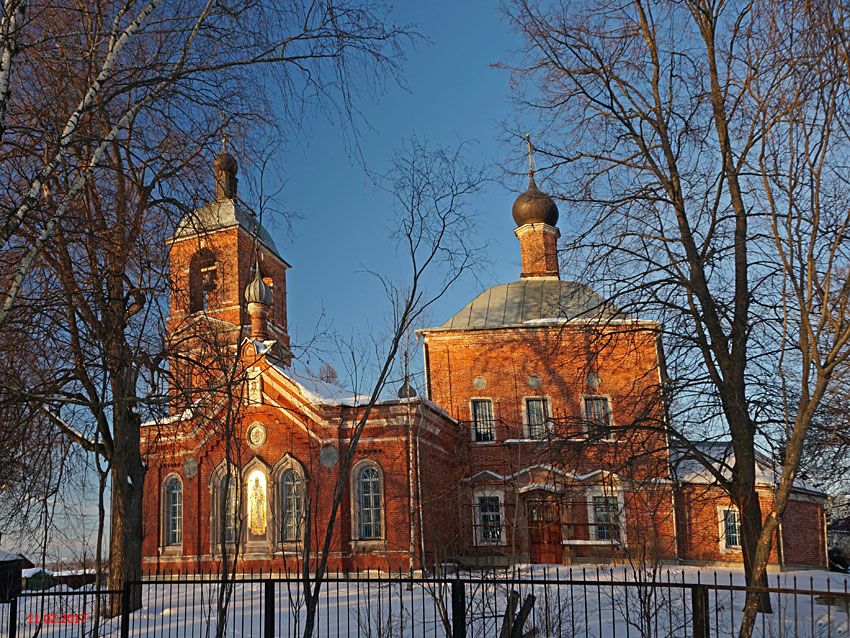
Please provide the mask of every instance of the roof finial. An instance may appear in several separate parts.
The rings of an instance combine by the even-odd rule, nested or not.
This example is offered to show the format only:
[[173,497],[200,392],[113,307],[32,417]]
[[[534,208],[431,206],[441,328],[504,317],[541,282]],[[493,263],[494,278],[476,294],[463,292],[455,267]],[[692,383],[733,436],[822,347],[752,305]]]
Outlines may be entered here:
[[527,145],[527,149],[529,168],[529,187],[536,186],[534,179],[534,171],[533,148],[532,143],[530,137],[530,133],[526,133],[525,137]]
[[214,158],[213,165],[214,171],[216,200],[235,199],[237,196],[237,187],[238,181],[237,177],[238,169],[238,164],[235,158],[228,152],[227,123],[228,121],[222,112],[223,121],[222,126],[222,147],[220,153]]
[[222,142],[221,151],[222,154],[227,152],[227,148],[228,142],[227,133],[228,119],[225,115],[224,111],[222,109],[221,114],[222,118],[221,141]]

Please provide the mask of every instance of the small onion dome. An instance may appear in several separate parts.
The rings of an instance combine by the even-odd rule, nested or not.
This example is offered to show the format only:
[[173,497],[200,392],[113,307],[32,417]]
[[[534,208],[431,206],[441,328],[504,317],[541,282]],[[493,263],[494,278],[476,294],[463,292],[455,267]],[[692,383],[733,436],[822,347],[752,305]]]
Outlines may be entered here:
[[411,385],[410,385],[409,381],[405,381],[403,385],[398,390],[397,394],[400,399],[411,399],[417,397],[417,392],[415,388]]
[[513,217],[518,227],[533,223],[544,223],[554,227],[557,223],[559,215],[557,206],[551,197],[537,188],[532,171],[529,175],[529,186],[527,190],[518,196],[513,205],[512,210]]
[[245,293],[245,299],[247,303],[256,303],[271,307],[272,301],[272,290],[270,286],[263,281],[259,268],[259,264],[257,264],[254,279],[246,286]]
[[213,165],[216,172],[220,171],[226,173],[236,174],[238,171],[238,163],[234,156],[224,150],[213,159]]

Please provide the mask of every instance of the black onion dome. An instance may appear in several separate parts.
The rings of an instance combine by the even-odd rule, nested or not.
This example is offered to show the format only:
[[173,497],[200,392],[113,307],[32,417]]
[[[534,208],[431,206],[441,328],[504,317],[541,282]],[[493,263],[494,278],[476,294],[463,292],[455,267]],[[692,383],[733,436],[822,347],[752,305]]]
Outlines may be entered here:
[[533,223],[543,223],[553,226],[557,224],[559,213],[557,206],[551,197],[538,189],[534,180],[533,172],[529,174],[529,186],[527,190],[518,196],[513,205],[512,210],[513,217],[517,227]]

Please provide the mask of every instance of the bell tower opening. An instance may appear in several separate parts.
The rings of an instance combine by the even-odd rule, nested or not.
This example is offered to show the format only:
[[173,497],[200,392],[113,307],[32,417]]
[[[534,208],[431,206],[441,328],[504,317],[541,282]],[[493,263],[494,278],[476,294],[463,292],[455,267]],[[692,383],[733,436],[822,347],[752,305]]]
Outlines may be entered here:
[[215,253],[208,249],[202,248],[191,258],[190,267],[190,280],[189,284],[190,306],[189,310],[193,313],[210,310],[212,306],[211,299],[217,287],[217,265]]

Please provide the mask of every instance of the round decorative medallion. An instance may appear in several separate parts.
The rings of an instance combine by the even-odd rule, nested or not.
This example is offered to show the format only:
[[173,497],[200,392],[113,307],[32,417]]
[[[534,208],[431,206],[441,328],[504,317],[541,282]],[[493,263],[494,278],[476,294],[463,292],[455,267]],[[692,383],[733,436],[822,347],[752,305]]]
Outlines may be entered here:
[[480,390],[485,388],[487,384],[486,379],[482,376],[476,376],[473,380],[473,385],[476,389]]
[[339,453],[336,447],[332,445],[326,445],[321,448],[319,459],[322,466],[328,468],[332,468],[337,464],[339,457]]
[[193,478],[197,474],[198,468],[198,461],[193,457],[189,457],[184,461],[184,465],[183,469],[185,477],[189,479]]
[[535,388],[539,388],[541,386],[542,382],[541,378],[537,375],[530,375],[527,379],[527,383],[529,387]]
[[265,427],[259,423],[254,423],[248,428],[247,435],[247,439],[250,446],[254,448],[259,448],[265,443],[267,436]]

